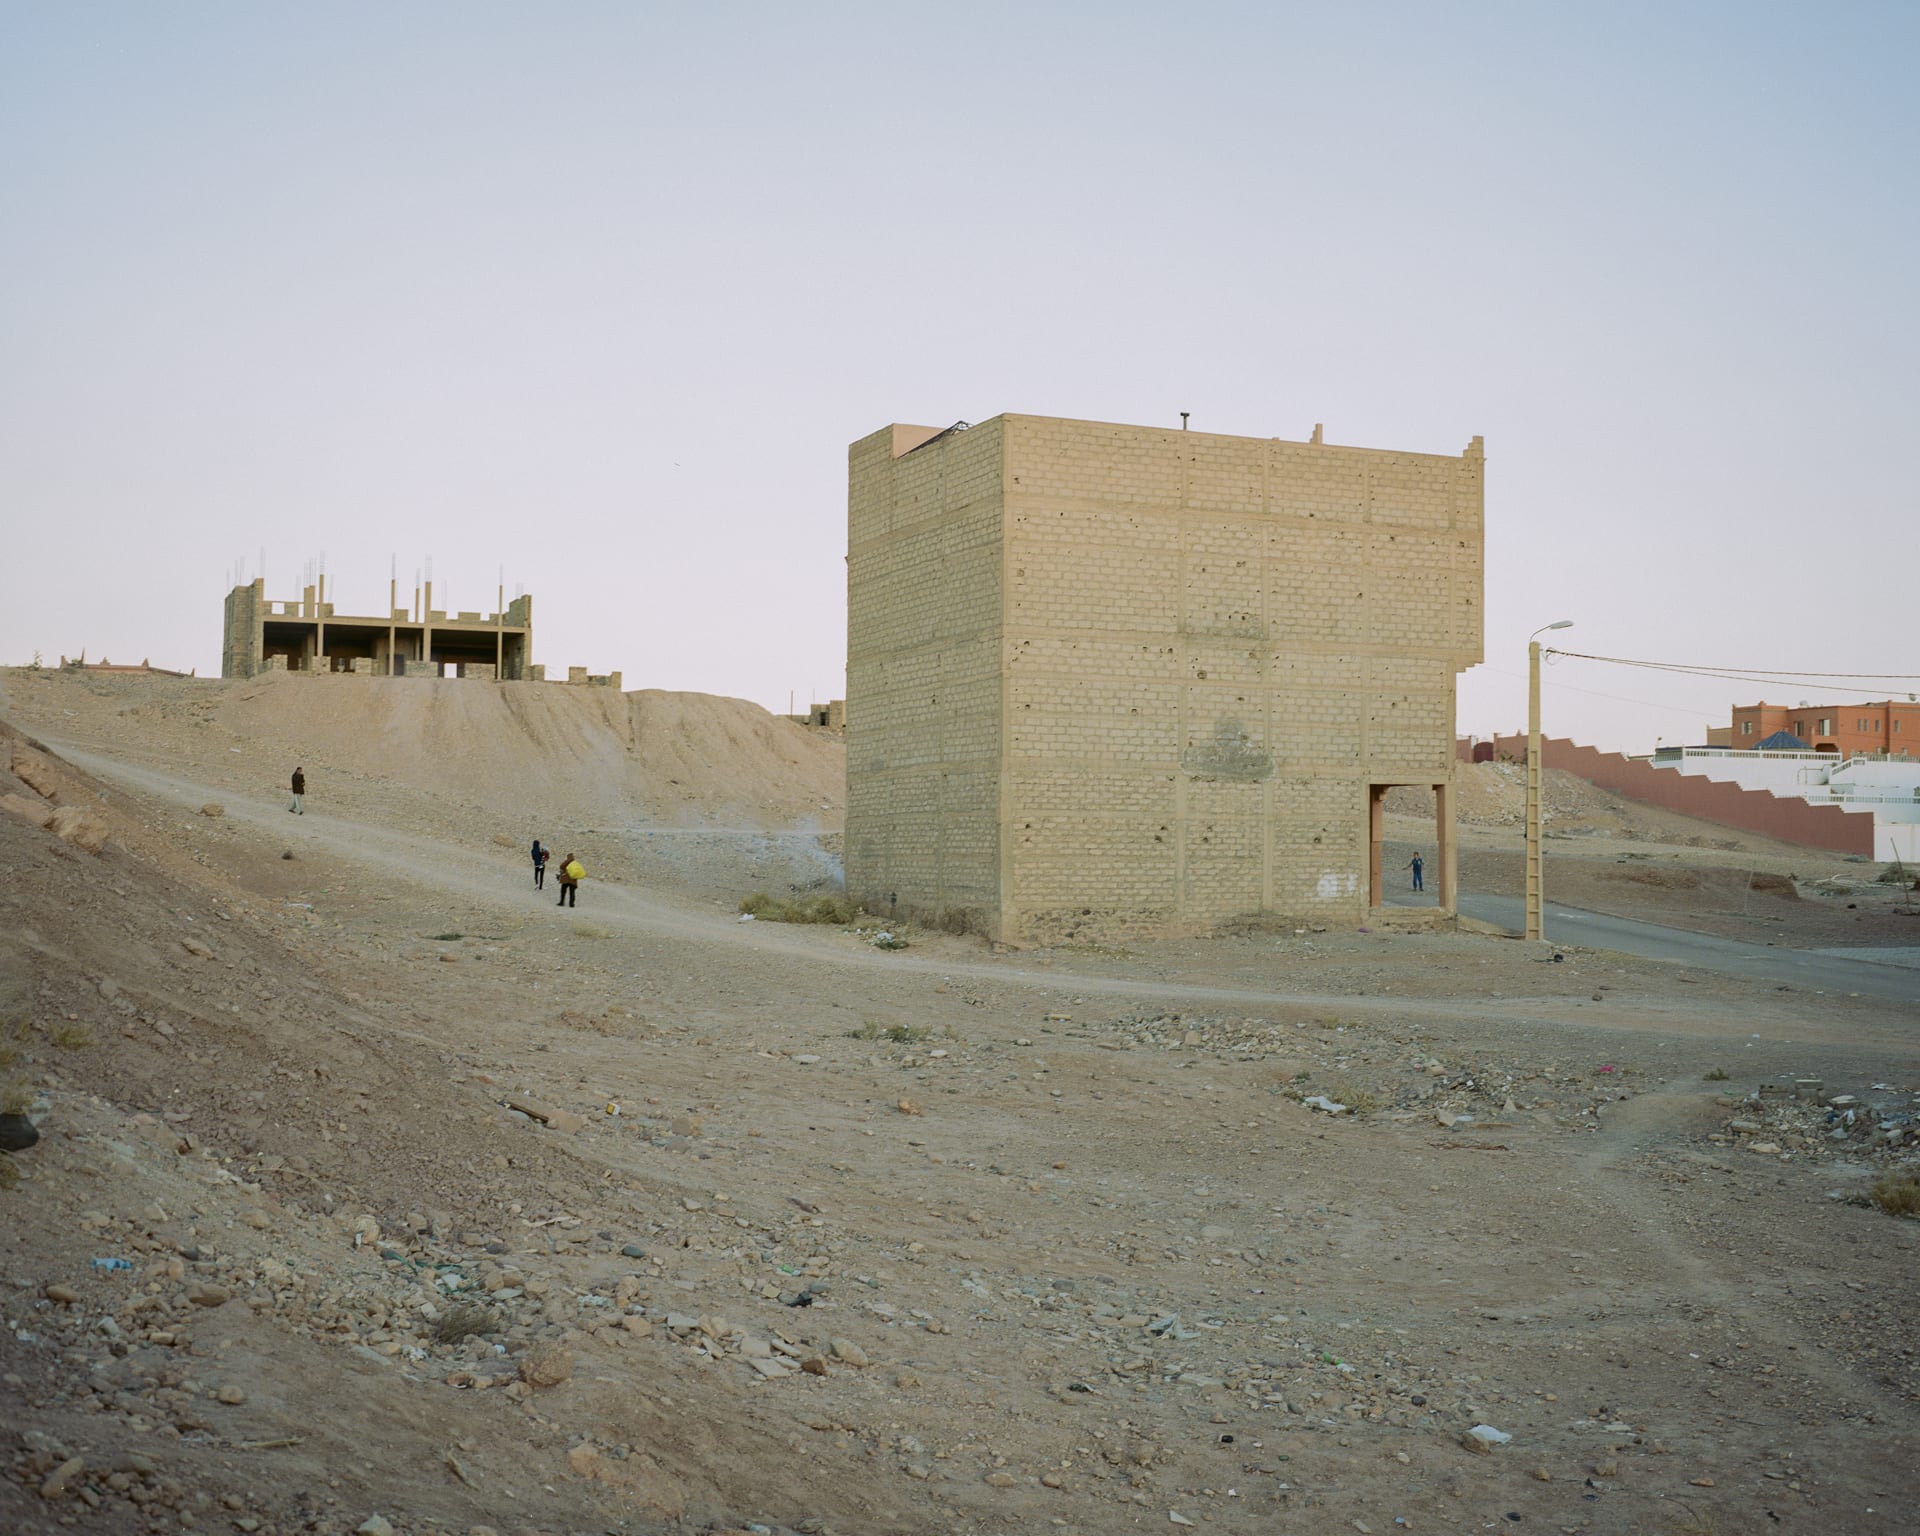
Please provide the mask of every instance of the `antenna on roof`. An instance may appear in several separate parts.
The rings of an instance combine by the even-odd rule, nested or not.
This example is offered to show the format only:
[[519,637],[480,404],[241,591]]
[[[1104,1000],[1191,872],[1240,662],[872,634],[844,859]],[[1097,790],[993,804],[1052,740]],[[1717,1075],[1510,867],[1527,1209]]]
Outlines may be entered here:
[[1188,421],[1190,412],[1183,410],[1179,412],[1183,431],[1188,430]]

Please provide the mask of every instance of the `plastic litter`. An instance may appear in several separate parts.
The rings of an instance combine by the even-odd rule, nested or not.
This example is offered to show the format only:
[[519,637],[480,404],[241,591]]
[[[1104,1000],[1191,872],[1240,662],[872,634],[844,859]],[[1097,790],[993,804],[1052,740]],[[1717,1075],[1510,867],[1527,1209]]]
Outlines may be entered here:
[[1473,1437],[1490,1446],[1504,1445],[1510,1443],[1512,1435],[1484,1423],[1473,1427],[1467,1432]]
[[97,1257],[91,1260],[91,1267],[97,1271],[108,1273],[131,1272],[135,1267],[130,1260],[120,1257]]
[[1324,1095],[1315,1095],[1306,1098],[1302,1101],[1306,1106],[1336,1115],[1347,1112],[1349,1107],[1345,1105],[1332,1100]]

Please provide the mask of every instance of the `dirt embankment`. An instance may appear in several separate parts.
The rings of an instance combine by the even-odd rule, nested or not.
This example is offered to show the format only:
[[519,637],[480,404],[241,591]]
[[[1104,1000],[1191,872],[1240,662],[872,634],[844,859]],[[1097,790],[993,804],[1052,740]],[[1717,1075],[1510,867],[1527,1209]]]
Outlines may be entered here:
[[786,721],[742,700],[648,690],[626,693],[591,687],[269,674],[250,680],[197,680],[8,669],[0,675],[0,704],[31,730],[192,778],[221,792],[257,797],[280,794],[296,764],[305,769],[312,811],[407,827],[470,846],[545,842],[560,853],[577,852],[602,876],[719,896],[754,886],[803,890],[836,879],[844,803],[844,744],[837,735]]

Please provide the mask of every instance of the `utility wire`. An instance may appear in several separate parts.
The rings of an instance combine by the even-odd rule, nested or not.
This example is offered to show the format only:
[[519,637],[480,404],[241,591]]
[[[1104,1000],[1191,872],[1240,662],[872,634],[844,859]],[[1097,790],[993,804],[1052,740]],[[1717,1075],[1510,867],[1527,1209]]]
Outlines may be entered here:
[[1784,682],[1795,679],[1827,679],[1844,691],[1867,691],[1843,687],[1843,680],[1857,680],[1920,683],[1920,675],[1793,671],[1782,669],[1750,669],[1608,657],[1560,650],[1555,648],[1545,654],[1645,669],[1700,676],[1732,681]]
[[[1698,718],[1702,711],[1701,705],[1682,706],[1602,692],[1556,681],[1554,687],[1556,692],[1570,692]],[[1524,682],[1526,678],[1525,674],[1482,663],[1478,670]],[[1562,654],[1557,652],[1545,652],[1550,656]]]

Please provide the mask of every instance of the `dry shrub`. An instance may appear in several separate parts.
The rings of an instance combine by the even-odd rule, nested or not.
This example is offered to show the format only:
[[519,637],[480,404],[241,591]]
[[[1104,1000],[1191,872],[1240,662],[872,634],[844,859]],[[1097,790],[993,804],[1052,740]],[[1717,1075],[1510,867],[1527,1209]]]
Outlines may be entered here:
[[1378,1096],[1365,1088],[1350,1082],[1341,1082],[1320,1091],[1327,1097],[1338,1103],[1345,1105],[1350,1112],[1356,1115],[1371,1114],[1378,1110],[1380,1103]]
[[890,1043],[903,1045],[921,1043],[931,1038],[932,1032],[929,1027],[900,1024],[885,1025],[875,1018],[866,1017],[859,1029],[849,1032],[851,1038],[872,1041],[884,1040]]
[[858,905],[844,897],[824,894],[806,898],[776,898],[764,892],[753,892],[739,903],[739,911],[760,920],[791,923],[844,925],[852,923],[858,914]]
[[440,1317],[432,1327],[435,1341],[444,1345],[455,1344],[470,1336],[484,1335],[498,1328],[498,1316],[491,1307],[475,1302],[456,1304]]
[[67,1021],[58,1021],[48,1027],[48,1037],[53,1044],[62,1049],[86,1049],[95,1044],[91,1033],[83,1024]]
[[1908,1217],[1920,1216],[1920,1176],[1909,1170],[1887,1175],[1877,1180],[1872,1187],[1871,1196],[1874,1205],[1891,1215]]
[[923,920],[928,927],[954,936],[966,936],[985,933],[986,929],[982,916],[976,909],[961,907],[943,907],[931,917]]
[[1214,926],[1213,932],[1216,937],[1257,937],[1291,935],[1299,928],[1306,925],[1300,920],[1283,914],[1268,912],[1250,912],[1224,919]]

